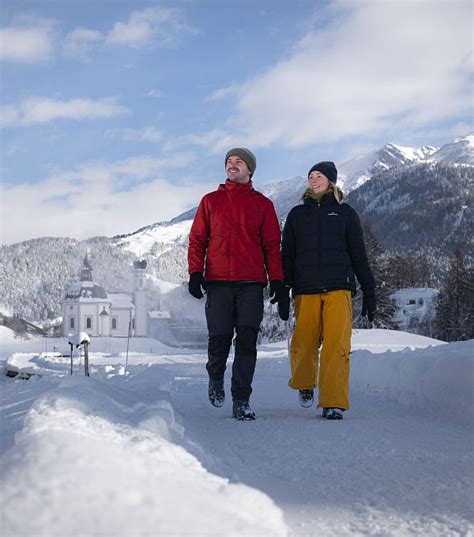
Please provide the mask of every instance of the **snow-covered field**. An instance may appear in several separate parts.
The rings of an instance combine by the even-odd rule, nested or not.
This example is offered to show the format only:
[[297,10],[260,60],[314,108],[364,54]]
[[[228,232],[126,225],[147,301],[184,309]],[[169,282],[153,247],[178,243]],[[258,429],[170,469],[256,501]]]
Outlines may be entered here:
[[69,359],[60,355],[68,349],[63,340],[16,340],[3,327],[0,332],[2,367],[34,375],[28,380],[0,376],[0,409],[2,421],[0,455],[2,536],[250,536],[306,535],[311,536],[466,536],[474,534],[473,444],[474,434],[473,376],[474,350],[473,341],[448,344],[406,333],[377,330],[359,330],[354,332],[351,381],[351,410],[340,423],[320,419],[316,408],[304,409],[298,406],[296,393],[287,387],[289,372],[286,342],[260,346],[252,403],[258,419],[254,422],[238,422],[231,418],[230,400],[220,409],[212,408],[207,400],[206,356],[201,352],[171,349],[153,340],[134,340],[125,371],[124,340],[100,338],[91,340],[91,378],[83,377],[80,355],[74,355],[74,375],[69,376]]

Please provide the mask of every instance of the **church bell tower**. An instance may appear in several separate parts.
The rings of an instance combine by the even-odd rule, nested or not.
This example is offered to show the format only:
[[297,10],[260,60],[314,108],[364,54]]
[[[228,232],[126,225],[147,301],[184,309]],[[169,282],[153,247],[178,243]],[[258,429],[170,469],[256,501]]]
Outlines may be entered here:
[[134,335],[137,337],[146,337],[148,334],[148,318],[146,294],[145,286],[146,282],[146,270],[147,264],[146,260],[138,260],[133,263],[133,289],[135,309],[135,326]]

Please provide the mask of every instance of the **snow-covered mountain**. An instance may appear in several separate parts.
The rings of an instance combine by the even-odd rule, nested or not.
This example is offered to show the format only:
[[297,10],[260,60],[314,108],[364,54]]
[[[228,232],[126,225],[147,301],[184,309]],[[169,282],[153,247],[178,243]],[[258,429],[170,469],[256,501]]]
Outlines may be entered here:
[[474,133],[470,133],[467,136],[458,138],[453,141],[443,146],[428,158],[437,161],[442,161],[460,164],[467,164],[474,165]]
[[374,151],[347,161],[338,165],[339,179],[338,183],[346,194],[356,189],[369,180],[376,174],[380,173],[386,170],[395,168],[423,160],[435,153],[438,148],[431,146],[426,146],[415,148],[389,143]]
[[[388,170],[405,166],[425,159],[437,151],[437,147],[425,146],[418,148],[407,147],[388,143],[381,148],[337,165],[338,171],[338,185],[346,195],[355,190],[378,174]],[[263,185],[259,190],[273,200],[277,213],[281,217],[285,217],[289,210],[300,201],[302,195],[307,186],[306,177],[297,176],[291,179]]]
[[132,253],[137,257],[141,257],[149,253],[153,250],[156,255],[161,255],[170,250],[178,243],[184,244],[187,240],[192,221],[192,217],[181,220],[172,222],[154,224],[143,228],[131,234],[121,237],[112,239],[114,244]]
[[[342,184],[350,193],[350,202],[355,204],[360,214],[374,224],[382,246],[389,249],[395,247],[401,256],[421,244],[433,250],[434,260],[430,269],[437,274],[442,273],[454,242],[458,242],[460,237],[466,239],[472,216],[464,194],[474,176],[473,134],[444,145],[438,150],[430,146],[416,149],[389,144],[369,154],[338,164]],[[75,279],[86,251],[90,250],[93,257],[96,281],[110,291],[126,291],[131,289],[131,276],[130,265],[135,257],[144,257],[148,260],[151,279],[155,278],[178,284],[187,280],[187,251],[188,235],[195,209],[191,209],[167,222],[151,224],[129,234],[111,238],[101,237],[82,241],[58,238],[43,238],[0,247],[0,302],[26,318],[37,321],[56,317],[66,284]],[[282,222],[291,207],[298,203],[306,186],[306,178],[297,176],[287,180],[256,187],[271,198]],[[424,161],[429,166],[418,174],[416,167]],[[385,184],[390,184],[390,192],[385,192]],[[405,186],[396,184],[401,179]]]
[[[415,148],[388,143],[381,148],[337,165],[338,171],[338,184],[346,194],[356,189],[380,172],[424,160],[434,154],[438,148],[431,146],[426,146]],[[290,209],[299,202],[304,191],[307,186],[306,177],[296,176],[293,178],[263,185],[255,185],[257,189],[272,199],[277,213],[280,218],[284,218]],[[194,218],[196,207],[171,220],[172,224]]]
[[[428,145],[416,148],[388,143],[376,150],[341,163],[337,164],[339,175],[338,184],[347,194],[361,186],[373,177],[387,170],[403,167],[414,163],[433,159],[439,162],[461,163],[474,165],[474,134],[457,139],[439,148]],[[174,232],[177,237],[183,237],[183,231],[191,225],[180,224],[193,219],[197,208],[193,208],[177,216],[168,222],[150,225],[122,238],[117,244],[127,244],[128,251],[135,251],[145,253],[147,245],[151,246],[156,238],[156,242],[163,242],[168,243]],[[306,187],[306,177],[296,176],[293,178],[263,185],[256,184],[257,189],[272,199],[279,217],[284,218],[290,209],[299,202]],[[162,235],[166,238],[162,241]]]
[[474,170],[472,166],[453,164],[446,161],[423,161],[411,165],[388,170],[349,194],[348,201],[364,219],[369,221],[383,248],[393,252],[408,253],[427,256],[427,251],[436,252],[438,256],[449,255],[458,247],[469,256],[473,256],[472,243],[472,230],[474,226],[474,214],[472,209],[474,202]]

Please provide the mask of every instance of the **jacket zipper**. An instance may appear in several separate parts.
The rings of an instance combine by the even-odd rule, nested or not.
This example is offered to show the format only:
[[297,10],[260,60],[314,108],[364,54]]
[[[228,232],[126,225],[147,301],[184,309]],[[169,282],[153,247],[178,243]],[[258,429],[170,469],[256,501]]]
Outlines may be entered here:
[[318,228],[319,236],[319,267],[323,292],[327,292],[325,277],[323,270],[323,266],[322,245],[322,222],[321,203],[317,201],[318,212],[319,230]]

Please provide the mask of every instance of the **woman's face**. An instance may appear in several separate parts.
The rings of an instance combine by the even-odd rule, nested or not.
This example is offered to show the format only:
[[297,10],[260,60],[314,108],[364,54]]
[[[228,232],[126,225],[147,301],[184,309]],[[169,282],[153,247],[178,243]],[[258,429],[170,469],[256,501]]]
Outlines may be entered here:
[[329,187],[330,182],[325,175],[318,171],[313,171],[309,176],[308,181],[309,187],[312,188],[315,193],[323,192],[326,191]]

